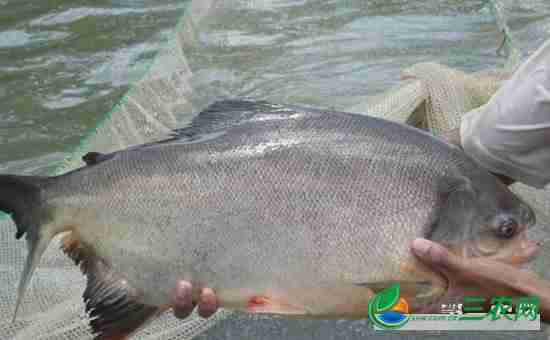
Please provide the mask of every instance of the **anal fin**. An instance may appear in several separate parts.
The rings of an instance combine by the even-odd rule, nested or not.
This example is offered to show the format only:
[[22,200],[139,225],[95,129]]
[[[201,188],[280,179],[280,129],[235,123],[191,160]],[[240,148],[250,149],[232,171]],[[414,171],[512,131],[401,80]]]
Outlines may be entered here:
[[87,284],[83,296],[87,312],[90,318],[90,324],[96,340],[119,340],[126,339],[163,311],[160,307],[146,305],[138,302],[140,293],[129,284],[122,276],[117,273],[102,259],[94,253],[93,248],[82,243],[70,233],[63,240],[62,248],[67,255],[73,259],[87,277]]

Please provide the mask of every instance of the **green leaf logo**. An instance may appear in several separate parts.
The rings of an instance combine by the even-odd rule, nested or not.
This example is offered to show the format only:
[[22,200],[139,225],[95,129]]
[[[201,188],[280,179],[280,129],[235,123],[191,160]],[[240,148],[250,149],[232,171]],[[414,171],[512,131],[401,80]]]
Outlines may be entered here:
[[400,295],[400,284],[395,284],[377,294],[376,299],[377,297],[377,304],[375,308],[377,312],[383,312],[389,310],[396,305],[399,299]]
[[409,316],[400,312],[391,310],[399,302],[400,296],[400,284],[395,284],[385,289],[379,293],[369,301],[368,312],[369,319],[377,326],[383,329],[398,329],[408,322]]

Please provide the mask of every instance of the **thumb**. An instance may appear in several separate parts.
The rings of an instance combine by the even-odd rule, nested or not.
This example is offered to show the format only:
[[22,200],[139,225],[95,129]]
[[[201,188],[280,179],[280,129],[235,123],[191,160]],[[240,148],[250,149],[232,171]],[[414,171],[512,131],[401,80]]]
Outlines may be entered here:
[[411,249],[415,255],[428,265],[437,267],[439,269],[444,269],[457,270],[462,269],[463,263],[461,263],[461,258],[453,254],[443,246],[427,239],[419,238],[413,241]]

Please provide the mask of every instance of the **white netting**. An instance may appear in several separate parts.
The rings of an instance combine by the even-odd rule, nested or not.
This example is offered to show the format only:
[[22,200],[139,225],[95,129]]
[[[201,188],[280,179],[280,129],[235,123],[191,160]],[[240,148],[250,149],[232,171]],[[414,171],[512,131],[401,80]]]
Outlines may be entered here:
[[[15,227],[9,218],[0,221],[0,339],[40,340],[45,339],[92,339],[81,296],[85,283],[85,278],[73,264],[58,250],[58,243],[55,239],[45,254],[32,280],[22,306],[20,316],[13,324],[11,320],[16,298],[16,289],[27,252],[23,242],[14,240]],[[194,28],[204,15],[215,12],[218,2],[194,1],[194,8],[177,29],[177,34],[165,50],[161,52],[145,78],[138,82],[125,98],[57,171],[61,173],[81,165],[80,157],[88,151],[110,151],[145,142],[158,139],[175,127],[184,123],[175,118],[177,112],[191,112],[191,71],[182,48],[186,40],[196,38]],[[485,103],[511,71],[512,67],[502,71],[492,71],[469,74],[434,63],[421,63],[404,70],[402,85],[382,95],[369,99],[368,103],[355,106],[350,111],[365,113],[428,128],[436,134],[445,133],[458,127],[461,115]],[[203,320],[194,315],[185,321],[175,319],[170,313],[166,313],[135,335],[134,339],[189,339],[227,316],[230,312],[220,311],[214,318]],[[550,209],[550,191],[534,190],[521,185],[514,185],[514,190],[537,209],[540,223],[549,224],[550,220],[543,214]],[[309,335],[315,339],[339,329],[338,324],[315,323],[319,330]],[[223,334],[240,337],[254,317],[245,317],[234,322],[236,330]],[[273,338],[272,330],[280,325],[281,321],[263,322],[266,338]],[[345,337],[364,337],[365,330],[358,331],[349,326]],[[541,258],[538,269],[543,268],[550,257],[547,252]],[[305,331],[312,323],[305,321],[296,329]],[[495,7],[496,16],[500,15],[499,7]],[[510,338],[506,334],[499,338]],[[518,53],[510,53],[515,58]]]

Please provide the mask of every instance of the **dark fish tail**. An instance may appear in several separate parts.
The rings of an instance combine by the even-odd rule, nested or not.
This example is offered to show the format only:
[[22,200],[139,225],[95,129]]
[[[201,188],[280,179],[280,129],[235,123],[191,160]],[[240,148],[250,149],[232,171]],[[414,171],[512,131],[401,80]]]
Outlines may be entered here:
[[25,266],[19,283],[17,304],[14,315],[14,320],[16,315],[24,294],[34,270],[47,246],[55,234],[52,230],[43,230],[42,226],[48,222],[44,201],[44,190],[51,178],[45,177],[4,175],[0,175],[0,210],[10,215],[17,227],[16,238],[18,239],[25,235],[29,252],[27,258]]
[[33,213],[41,203],[41,189],[48,178],[40,177],[28,176],[0,175],[0,211],[10,214],[16,225],[17,229],[16,238],[20,239],[26,232],[33,233]]
[[[81,268],[87,277],[87,285],[83,295],[87,311],[91,319],[90,324],[97,340],[125,339],[162,312],[164,307],[146,305],[140,302],[140,293],[129,284],[126,279],[113,270],[108,262],[99,257],[92,245],[87,244],[79,239],[77,235],[70,233],[64,237],[62,248]],[[60,221],[56,221],[57,216],[53,216],[54,210],[48,203],[48,198],[52,193],[48,191],[48,186],[59,179],[54,177],[33,177],[6,175],[0,175],[0,211],[10,214],[17,227],[16,238],[25,237],[29,251],[19,284],[17,302],[14,314],[15,319],[31,277],[42,255],[55,235],[64,231],[71,231]],[[93,153],[86,156],[89,165],[93,165],[105,159],[103,154]]]

